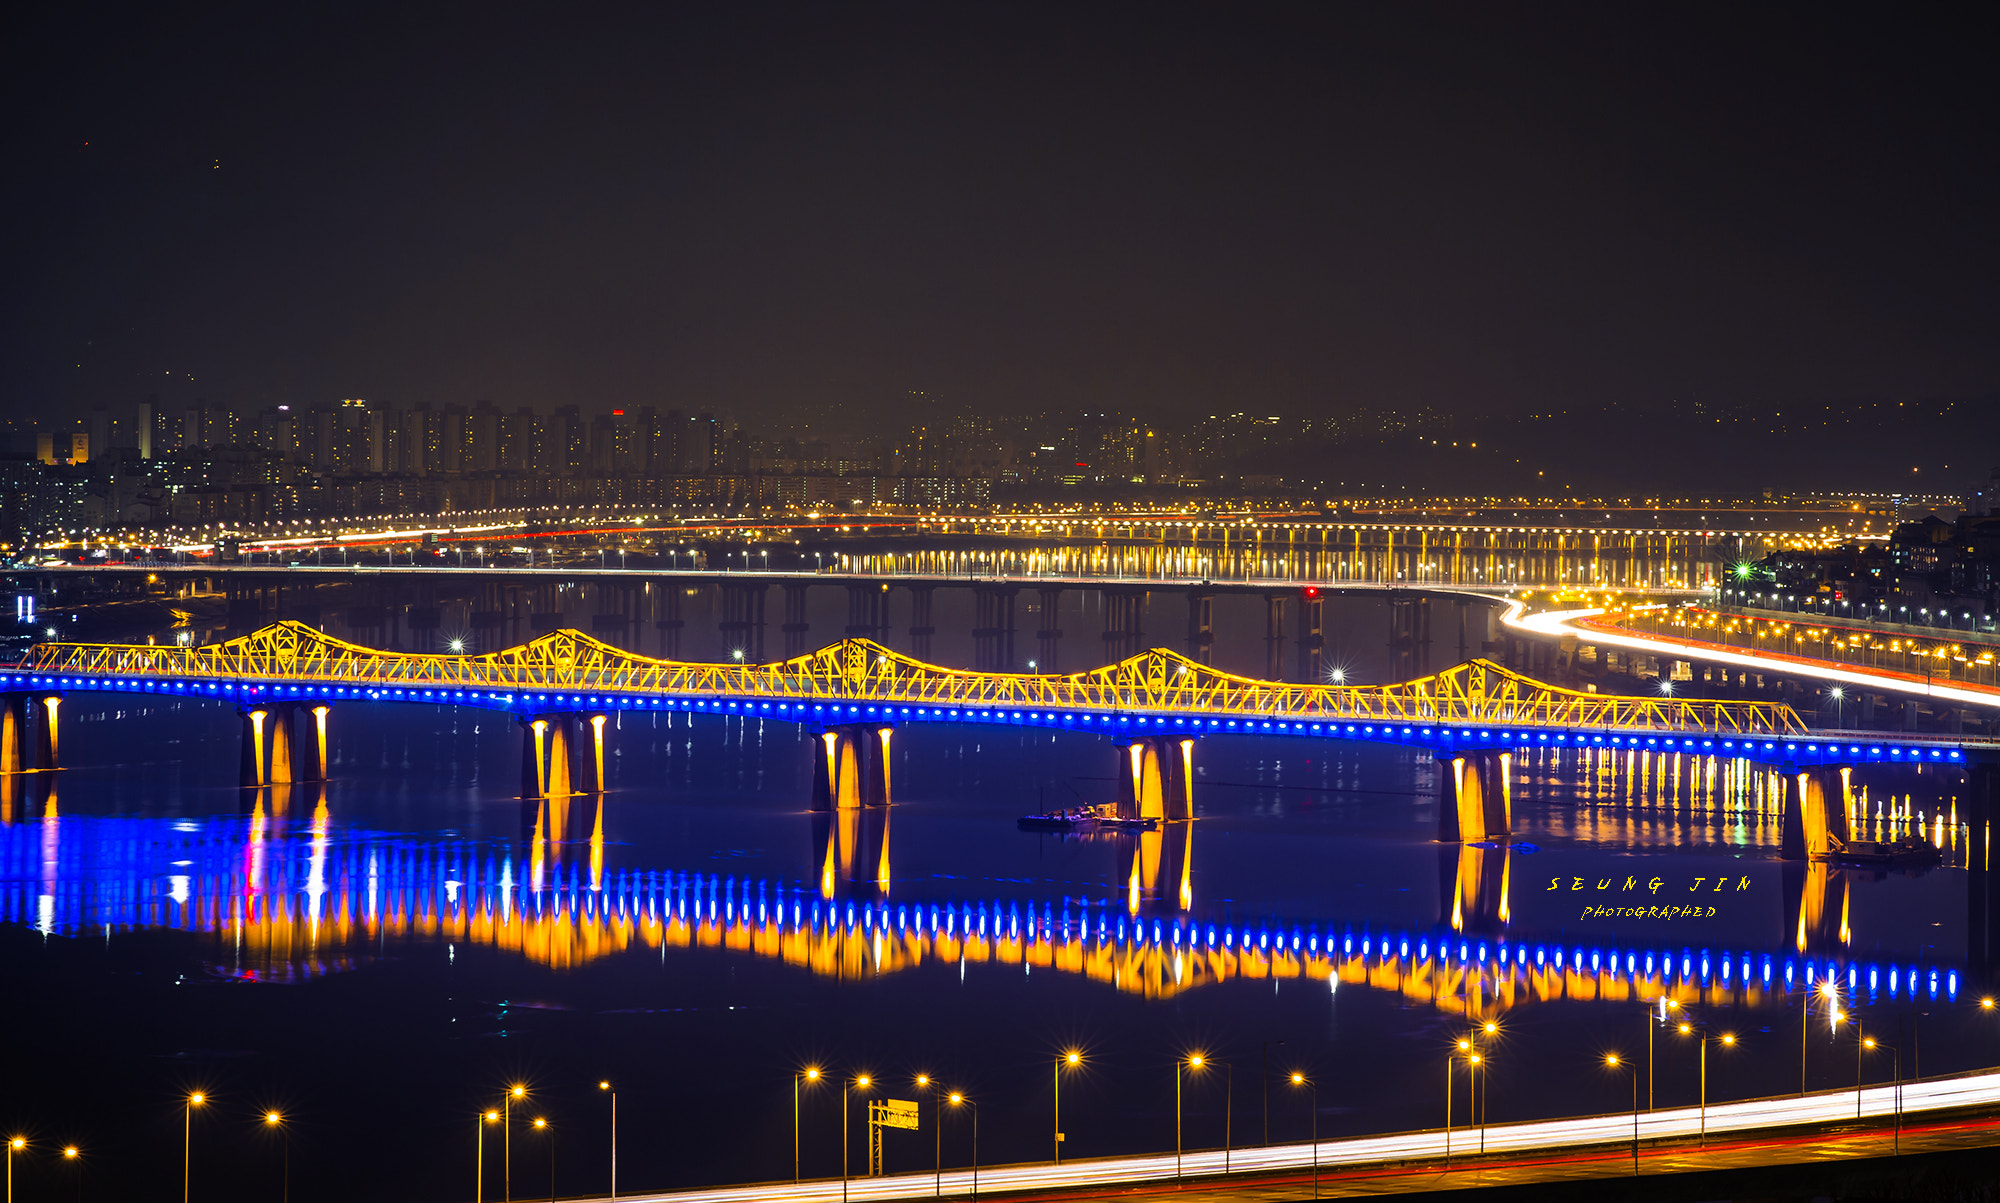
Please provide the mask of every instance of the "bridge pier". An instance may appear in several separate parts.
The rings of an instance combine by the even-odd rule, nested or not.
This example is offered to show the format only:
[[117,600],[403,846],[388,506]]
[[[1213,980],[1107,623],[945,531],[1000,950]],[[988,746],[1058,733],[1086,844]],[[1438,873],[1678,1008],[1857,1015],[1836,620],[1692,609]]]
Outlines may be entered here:
[[783,586],[784,620],[780,628],[784,636],[784,656],[788,659],[801,655],[805,649],[805,637],[810,628],[806,615],[806,600],[808,585],[788,583]]
[[1121,748],[1119,815],[1125,818],[1176,820],[1192,820],[1192,760],[1193,738],[1181,736],[1143,736],[1132,740]]
[[890,743],[894,727],[884,724],[865,723],[830,725],[816,733],[814,783],[812,810],[823,811],[885,806],[891,803]]
[[663,658],[674,659],[679,655],[681,633],[684,626],[681,611],[683,589],[675,580],[662,581],[655,600],[655,625],[660,641],[660,651]]
[[265,738],[265,731],[270,712],[260,707],[239,709],[242,739],[239,761],[239,785],[244,788],[259,788],[268,783]]
[[1187,645],[1189,658],[1205,665],[1211,662],[1214,638],[1213,595],[1191,590],[1188,595],[1189,614],[1188,619]]
[[25,771],[27,758],[26,748],[30,730],[29,713],[29,695],[22,693],[8,693],[0,696],[0,774],[13,775]]
[[41,771],[55,771],[59,766],[59,708],[63,699],[61,694],[41,694],[36,700],[40,709],[36,750],[36,768]]
[[1036,668],[1040,673],[1056,673],[1060,671],[1059,662],[1060,641],[1064,631],[1059,627],[1060,599],[1063,591],[1059,588],[1043,587],[1038,590],[1038,612],[1040,616],[1040,627],[1037,631],[1039,656]]
[[1105,589],[1102,594],[1104,609],[1104,628],[1103,637],[1107,662],[1121,660],[1136,653],[1145,637],[1141,629],[1145,591],[1124,589]]
[[1323,683],[1324,666],[1323,599],[1316,588],[1308,588],[1300,601],[1298,653],[1298,680],[1309,683]]
[[296,753],[294,725],[298,708],[294,703],[273,703],[268,709],[271,737],[266,784],[292,784],[296,778]]
[[975,661],[981,671],[1013,672],[1016,664],[1013,645],[1015,628],[1014,605],[1019,586],[1005,585],[990,585],[974,587],[975,623],[972,633],[975,641]]
[[920,659],[928,659],[930,652],[930,640],[935,631],[932,614],[933,595],[934,587],[929,585],[910,586],[911,604],[911,625],[908,630],[913,655]]
[[1281,596],[1267,595],[1265,599],[1267,612],[1267,656],[1266,679],[1282,679],[1282,656],[1285,634],[1284,600]]
[[1824,767],[1801,770],[1786,765],[1786,795],[1781,822],[1781,857],[1792,860],[1824,860],[1832,854],[1836,841],[1843,844],[1851,838],[1848,820],[1850,811],[1849,788],[1851,769]]
[[887,636],[887,599],[888,585],[864,584],[848,584],[849,617],[845,632],[848,637],[858,637],[879,641]]
[[1511,791],[1512,757],[1510,752],[1484,750],[1437,756],[1438,786],[1439,841],[1448,843],[1505,842],[1511,837]]
[[740,649],[746,662],[758,663],[764,660],[763,638],[765,627],[764,612],[768,586],[761,582],[753,584],[725,581],[721,586],[724,618],[719,626],[727,643],[732,643],[735,651]]

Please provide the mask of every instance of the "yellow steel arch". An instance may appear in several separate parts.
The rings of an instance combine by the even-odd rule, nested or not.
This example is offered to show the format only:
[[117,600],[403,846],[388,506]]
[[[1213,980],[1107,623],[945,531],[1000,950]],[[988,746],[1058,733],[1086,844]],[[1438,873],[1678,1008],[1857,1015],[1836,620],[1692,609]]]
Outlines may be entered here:
[[1304,684],[1260,680],[1227,673],[1159,648],[1099,668],[1058,676],[949,669],[915,660],[867,639],[848,639],[791,659],[763,664],[680,662],[635,655],[575,630],[559,630],[521,645],[485,654],[452,655],[387,652],[339,640],[289,620],[222,643],[195,648],[45,642],[32,648],[17,667],[22,672],[153,678],[223,678],[363,686],[434,686],[515,692],[532,690],[660,693],[935,705],[1143,711],[1181,715],[1385,722],[1480,723],[1745,734],[1799,734],[1806,729],[1789,706],[1758,702],[1689,700],[1585,693],[1548,685],[1486,660],[1474,660],[1417,680],[1381,686]]

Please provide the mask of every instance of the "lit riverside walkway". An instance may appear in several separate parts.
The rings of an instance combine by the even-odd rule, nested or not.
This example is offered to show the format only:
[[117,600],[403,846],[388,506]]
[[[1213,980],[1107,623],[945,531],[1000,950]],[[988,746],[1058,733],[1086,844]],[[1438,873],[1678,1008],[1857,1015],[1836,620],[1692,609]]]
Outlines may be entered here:
[[[1320,1141],[1321,1195],[1339,1196],[1630,1176],[1634,1113],[1623,1112],[1484,1128],[1486,1159],[1444,1171],[1447,1135],[1441,1130]],[[1887,1155],[1893,1139],[1887,1127],[1842,1137],[1782,1129],[1856,1122],[1856,1091],[1850,1089],[1710,1105],[1705,1113],[1708,1147],[1647,1148],[1647,1142],[1693,1140],[1703,1131],[1702,1112],[1694,1106],[1638,1113],[1643,1174],[1793,1163],[1831,1157]],[[1228,1156],[1231,1174],[1286,1173],[1285,1181],[1223,1182],[1224,1151],[1187,1152],[1179,1161],[1187,1184],[1175,1191],[1176,1157],[1174,1153],[995,1167],[978,1171],[978,1193],[1058,1191],[1065,1197],[1089,1197],[1078,1188],[1159,1184],[1178,1198],[1309,1198],[1314,1146],[1304,1142],[1235,1150]],[[1934,1113],[2000,1105],[2000,1071],[1902,1083],[1903,1153],[1991,1143],[1998,1134],[1990,1123],[1966,1124],[1926,1117]],[[634,1203],[752,1203],[759,1200],[829,1203],[843,1198],[843,1182],[835,1179],[619,1196]],[[934,1197],[940,1185],[931,1171],[847,1180],[846,1199],[893,1200]],[[1895,1113],[1895,1086],[1878,1084],[1862,1090],[1861,1114],[1885,1125]],[[972,1192],[973,1172],[963,1167],[943,1171],[942,1195],[963,1199]],[[1456,1128],[1448,1136],[1454,1158],[1478,1152],[1481,1128]],[[1492,1155],[1532,1153],[1562,1149],[1561,1156],[1493,1159]],[[1756,1138],[1729,1135],[1756,1131]]]

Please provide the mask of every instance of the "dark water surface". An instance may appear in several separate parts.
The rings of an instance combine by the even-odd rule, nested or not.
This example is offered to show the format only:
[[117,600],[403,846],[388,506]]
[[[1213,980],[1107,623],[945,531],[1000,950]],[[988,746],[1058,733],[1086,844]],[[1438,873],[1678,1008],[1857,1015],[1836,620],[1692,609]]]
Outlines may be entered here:
[[[1322,1137],[1442,1124],[1447,1050],[1473,1025],[1494,1020],[1487,1107],[1494,1121],[1622,1107],[1627,1088],[1597,1068],[1605,1051],[1645,1056],[1645,1000],[1665,991],[1741,1045],[1709,1059],[1711,1099],[1798,1088],[1801,988],[1830,974],[1873,1035],[1915,1023],[1904,1054],[1929,1074],[1991,1061],[2000,1039],[1967,961],[1963,870],[1883,875],[1783,864],[1754,768],[1731,764],[1522,764],[1516,827],[1537,850],[1439,847],[1430,766],[1411,750],[1245,737],[1205,737],[1198,747],[1197,822],[1161,833],[1078,838],[1018,832],[1013,819],[1040,804],[1111,798],[1114,745],[1094,735],[970,727],[912,727],[895,737],[895,807],[831,818],[805,810],[812,747],[798,726],[712,717],[624,715],[611,735],[610,793],[523,808],[516,727],[504,714],[417,706],[345,706],[334,711],[334,781],[322,788],[236,789],[236,717],[221,705],[76,695],[65,706],[64,773],[8,780],[0,802],[0,969],[11,1050],[0,1120],[37,1143],[17,1168],[24,1198],[92,1198],[171,1198],[179,1188],[184,1093],[211,1095],[192,1125],[194,1198],[275,1199],[283,1147],[259,1117],[274,1106],[288,1115],[294,1199],[470,1199],[477,1113],[520,1080],[511,1165],[516,1199],[550,1193],[549,1119],[558,1194],[609,1187],[609,1103],[597,1082],[617,1083],[621,1191],[790,1176],[794,1070],[874,1074],[891,1097],[926,1100],[910,1081],[920,1071],[979,1100],[983,1162],[1048,1157],[1053,1058],[1076,1046],[1087,1062],[1062,1082],[1067,1156],[1172,1149],[1174,1058],[1199,1048],[1218,1064],[1186,1087],[1188,1145],[1262,1140],[1266,1065],[1271,1139],[1303,1138],[1308,1102],[1283,1076],[1296,1067],[1316,1078]],[[1964,860],[1948,779],[1902,771],[1867,780],[1869,808],[1903,806]],[[840,1172],[838,1090],[803,1091],[801,1155],[808,1176]],[[1809,1085],[1853,1083],[1855,1043],[1816,1003],[1804,1038]],[[1693,1047],[1659,1028],[1654,1090],[1661,1104],[1693,1101]],[[885,1134],[891,1171],[931,1164],[929,1101],[922,1132]],[[1590,918],[1594,905],[1704,907],[1702,918]],[[968,1125],[946,1116],[946,1163],[970,1157]],[[501,1195],[498,1129],[488,1135],[487,1197]],[[85,1150],[80,1168],[48,1153],[65,1141]]]

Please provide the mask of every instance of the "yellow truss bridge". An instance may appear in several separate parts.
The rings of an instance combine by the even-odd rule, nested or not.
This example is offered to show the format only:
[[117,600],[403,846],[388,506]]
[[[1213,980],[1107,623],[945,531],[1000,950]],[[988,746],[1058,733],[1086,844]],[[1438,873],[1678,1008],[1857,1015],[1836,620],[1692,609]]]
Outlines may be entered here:
[[39,688],[156,688],[180,683],[306,689],[317,695],[434,699],[440,691],[477,704],[527,706],[537,694],[588,692],[606,704],[640,698],[846,703],[956,710],[1032,709],[1044,717],[1138,714],[1190,719],[1299,723],[1458,724],[1737,736],[1789,736],[1806,732],[1797,715],[1784,704],[1607,695],[1558,688],[1485,660],[1474,660],[1423,678],[1391,685],[1300,684],[1260,680],[1223,672],[1160,648],[1081,673],[1036,675],[951,669],[918,661],[867,639],[848,639],[791,659],[759,664],[668,661],[631,653],[574,630],[555,631],[518,646],[483,654],[402,653],[366,648],[287,620],[221,643],[199,647],[49,642],[33,646],[9,675]]

